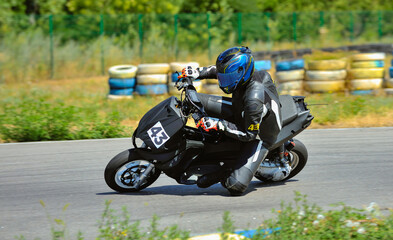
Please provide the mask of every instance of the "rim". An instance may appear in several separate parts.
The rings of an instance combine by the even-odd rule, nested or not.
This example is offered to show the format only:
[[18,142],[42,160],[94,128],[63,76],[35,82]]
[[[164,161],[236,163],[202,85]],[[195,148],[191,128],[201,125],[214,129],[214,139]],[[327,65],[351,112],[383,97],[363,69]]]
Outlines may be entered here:
[[[136,160],[134,161],[128,162],[118,169],[115,175],[115,181],[118,186],[127,189],[136,189],[135,185],[139,182],[141,174],[144,172],[150,163],[148,161],[142,160]],[[143,183],[139,186],[140,188],[143,184]]]
[[293,171],[297,166],[299,162],[299,158],[298,154],[292,151],[290,152],[289,153],[289,165],[291,166],[292,170]]

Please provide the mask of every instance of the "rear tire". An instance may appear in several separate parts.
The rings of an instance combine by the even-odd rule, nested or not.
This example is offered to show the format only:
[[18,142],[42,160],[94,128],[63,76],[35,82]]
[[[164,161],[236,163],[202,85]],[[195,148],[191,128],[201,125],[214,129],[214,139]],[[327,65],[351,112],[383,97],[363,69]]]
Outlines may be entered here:
[[[289,166],[290,164],[292,168],[293,168],[291,172],[287,177],[280,181],[279,182],[285,181],[290,179],[298,174],[305,166],[307,162],[308,156],[308,152],[304,144],[298,140],[294,138],[295,147],[289,152],[290,158]],[[271,180],[258,175],[254,176],[261,181],[268,182],[275,182]]]
[[136,187],[137,180],[139,180],[140,176],[146,169],[150,162],[141,158],[135,151],[135,149],[130,149],[122,152],[117,155],[110,161],[106,167],[104,175],[107,185],[112,189],[116,191],[121,193],[126,192],[134,192],[139,191],[149,186],[156,181],[159,176],[161,171],[153,167],[152,171],[150,173],[146,178],[143,183]]

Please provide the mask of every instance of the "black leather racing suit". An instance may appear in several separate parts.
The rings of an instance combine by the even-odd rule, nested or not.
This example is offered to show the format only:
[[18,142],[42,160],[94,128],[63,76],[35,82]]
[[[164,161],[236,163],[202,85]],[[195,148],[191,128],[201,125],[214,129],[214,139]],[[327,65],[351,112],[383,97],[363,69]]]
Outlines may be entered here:
[[[202,94],[198,95],[208,115],[212,117],[221,118],[225,128],[224,133],[228,136],[243,142],[238,163],[234,168],[234,170],[226,180],[224,184],[232,194],[242,194],[247,188],[258,167],[267,154],[270,146],[275,143],[277,136],[281,129],[282,124],[279,97],[275,85],[272,80],[270,75],[265,71],[256,71],[248,81],[242,85],[238,85],[231,98]],[[199,79],[217,78],[216,66],[198,68],[200,74]]]

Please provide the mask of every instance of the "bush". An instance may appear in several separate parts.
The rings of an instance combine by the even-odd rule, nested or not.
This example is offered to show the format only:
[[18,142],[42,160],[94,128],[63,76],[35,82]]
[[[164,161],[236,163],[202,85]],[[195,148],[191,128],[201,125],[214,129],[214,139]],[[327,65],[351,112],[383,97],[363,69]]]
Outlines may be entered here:
[[124,137],[129,135],[129,130],[121,126],[118,120],[119,113],[115,112],[111,112],[101,118],[97,113],[98,109],[90,109],[91,111],[74,106],[66,106],[64,102],[60,100],[52,102],[47,101],[44,96],[36,96],[32,95],[21,99],[15,98],[11,98],[5,101],[3,106],[2,113],[0,113],[0,133],[5,141],[15,141],[19,142],[30,141],[61,140],[90,139],[120,137]]

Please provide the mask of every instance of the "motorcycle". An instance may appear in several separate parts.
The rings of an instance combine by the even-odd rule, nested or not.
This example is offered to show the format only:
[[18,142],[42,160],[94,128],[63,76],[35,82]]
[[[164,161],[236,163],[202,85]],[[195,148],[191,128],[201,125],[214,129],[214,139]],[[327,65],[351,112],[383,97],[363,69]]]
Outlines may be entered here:
[[[228,172],[236,161],[239,154],[241,143],[216,131],[205,132],[201,129],[187,125],[187,120],[192,118],[196,122],[207,115],[199,99],[191,77],[186,77],[177,81],[175,85],[181,93],[180,98],[172,96],[158,104],[146,113],[142,118],[132,137],[133,147],[118,154],[107,164],[104,175],[107,185],[112,189],[120,193],[140,191],[154,183],[162,172],[174,179],[179,183],[188,185],[197,184],[197,178],[206,174]],[[307,163],[308,153],[305,145],[294,137],[309,126],[314,117],[311,115],[303,96],[280,95],[283,125],[275,143],[269,149],[269,153],[259,167],[255,176],[259,180],[267,182],[273,181],[268,171],[273,167],[279,167],[284,157],[292,169],[289,175],[280,181],[285,181],[297,175]]]

